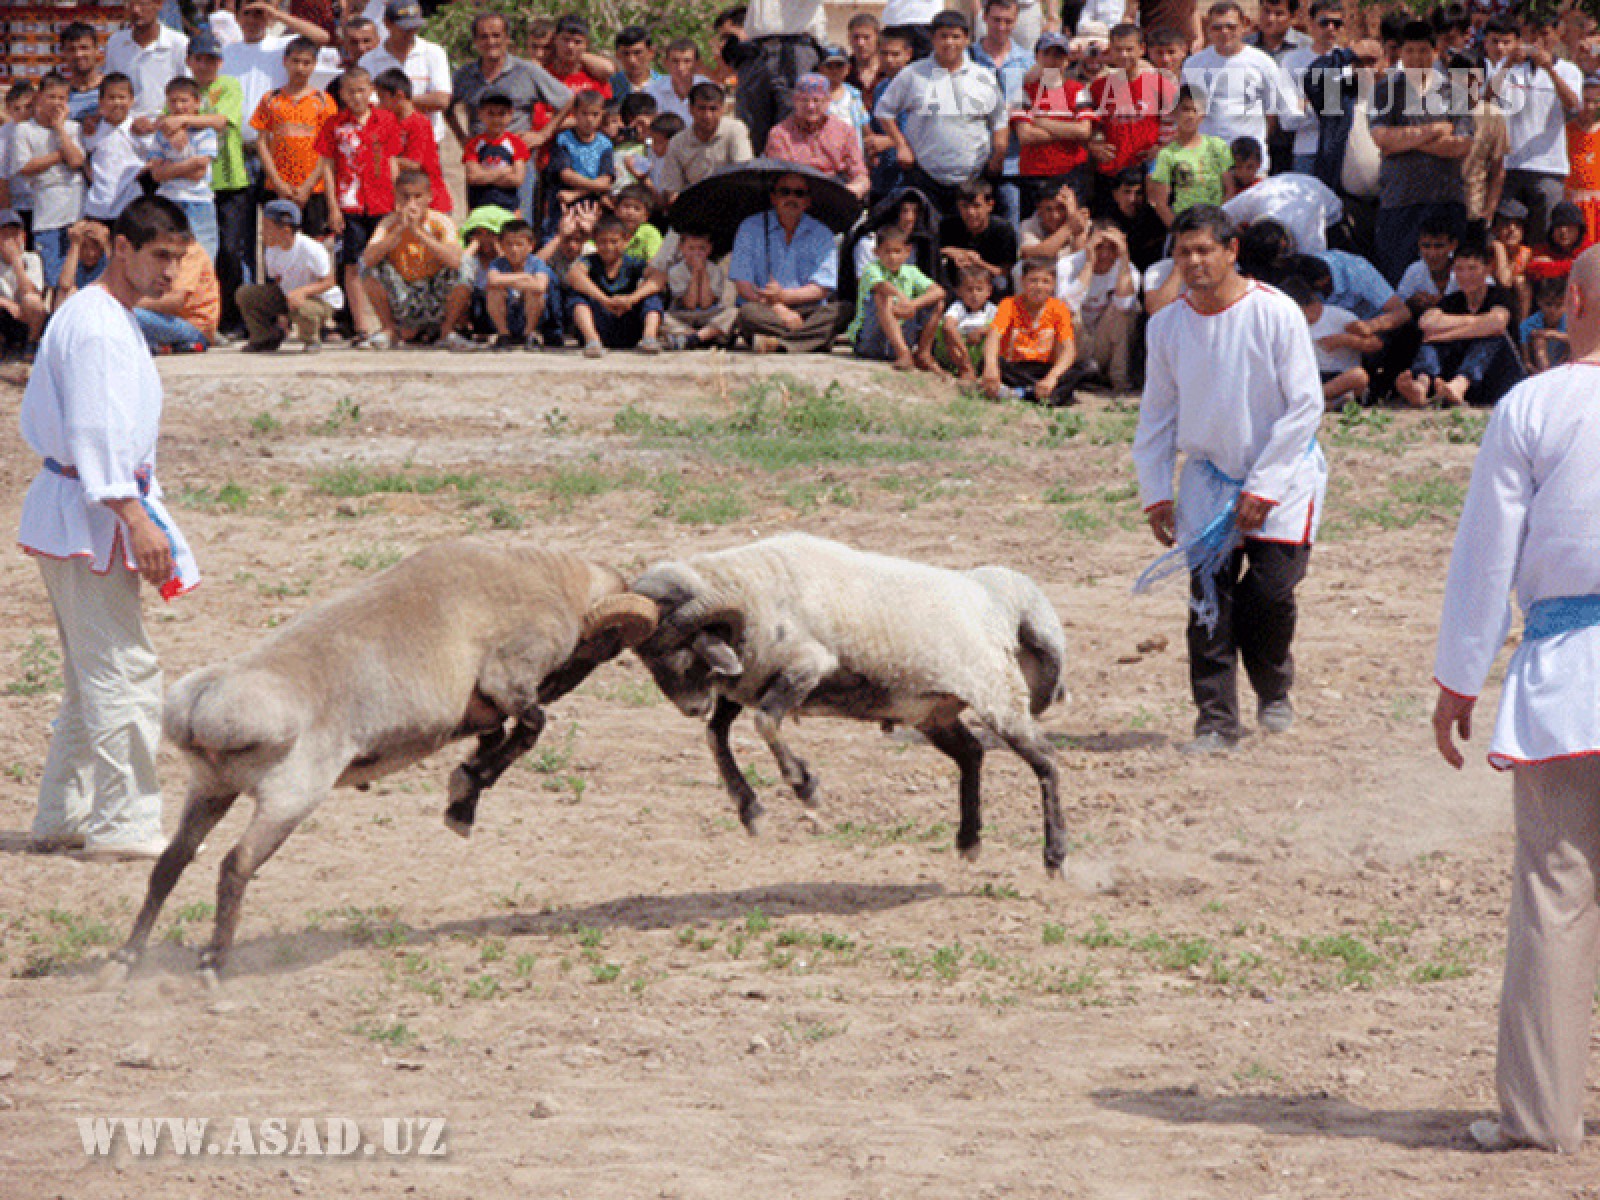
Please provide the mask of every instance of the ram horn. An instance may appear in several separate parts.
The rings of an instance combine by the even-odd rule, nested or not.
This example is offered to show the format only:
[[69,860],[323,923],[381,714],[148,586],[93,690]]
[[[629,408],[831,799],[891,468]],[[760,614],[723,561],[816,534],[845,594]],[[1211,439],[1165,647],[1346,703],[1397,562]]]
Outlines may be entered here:
[[622,593],[603,597],[592,605],[583,616],[581,638],[586,641],[612,629],[618,630],[625,645],[633,648],[653,634],[659,619],[659,609],[655,602],[646,597],[631,593]]

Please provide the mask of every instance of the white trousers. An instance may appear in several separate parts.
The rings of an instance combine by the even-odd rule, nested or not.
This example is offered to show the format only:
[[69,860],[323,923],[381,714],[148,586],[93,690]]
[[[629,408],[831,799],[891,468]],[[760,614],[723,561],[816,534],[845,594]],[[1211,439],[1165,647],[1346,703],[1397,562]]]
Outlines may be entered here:
[[37,560],[53,607],[62,647],[63,694],[41,781],[33,834],[44,839],[81,833],[90,848],[142,843],[161,837],[161,795],[155,763],[161,735],[162,678],[159,663],[142,621],[139,576],[118,563],[104,576],[94,574],[86,557],[58,560],[38,556]]
[[1497,1069],[1497,1088],[1503,1129],[1508,1135],[1563,1153],[1577,1153],[1582,1139],[1589,1032],[1600,958],[1600,909],[1596,874],[1600,866],[1600,757],[1587,756],[1513,768],[1516,842],[1506,964],[1500,1011]]

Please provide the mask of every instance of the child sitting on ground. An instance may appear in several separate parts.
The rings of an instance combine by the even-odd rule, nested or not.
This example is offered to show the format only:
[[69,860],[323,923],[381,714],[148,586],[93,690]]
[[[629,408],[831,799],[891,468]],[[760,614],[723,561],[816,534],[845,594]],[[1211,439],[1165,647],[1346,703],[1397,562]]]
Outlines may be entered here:
[[1361,366],[1362,355],[1377,352],[1382,348],[1382,339],[1373,333],[1347,309],[1325,303],[1312,286],[1298,277],[1292,276],[1281,283],[1281,288],[1301,309],[1309,325],[1323,387],[1325,406],[1328,411],[1339,411],[1348,402],[1360,403],[1370,384],[1368,372]]
[[1492,222],[1493,273],[1496,283],[1517,299],[1517,313],[1523,313],[1522,305],[1527,295],[1526,269],[1532,257],[1532,248],[1525,244],[1527,207],[1513,198],[1500,201]]
[[910,262],[911,250],[908,235],[895,224],[878,231],[875,259],[860,276],[855,317],[846,333],[858,357],[874,361],[890,361],[897,370],[919,369],[944,375],[932,352],[946,293]]
[[325,245],[301,232],[303,212],[293,201],[277,198],[264,205],[260,230],[264,253],[265,283],[240,285],[235,296],[249,335],[242,352],[273,353],[282,345],[291,326],[300,339],[305,352],[315,352],[321,348],[321,329],[343,302],[332,257]]
[[[1544,279],[1559,279],[1564,284],[1575,260],[1587,245],[1587,232],[1582,213],[1577,205],[1569,201],[1562,201],[1552,207],[1549,217],[1546,244],[1535,249],[1528,263],[1525,273],[1528,289],[1537,281]],[[1524,311],[1532,312],[1531,298]]]
[[496,331],[493,349],[500,351],[514,350],[519,346],[531,352],[541,349],[539,329],[553,280],[546,265],[534,255],[535,241],[533,230],[526,221],[516,218],[503,224],[498,238],[499,254],[487,270],[486,303],[489,317]]
[[1070,374],[1076,355],[1071,315],[1065,303],[1055,297],[1056,265],[1042,259],[1030,259],[1024,264],[1019,294],[1001,300],[985,341],[981,387],[992,400],[1007,396],[1032,400],[1052,406],[1070,405],[1074,400],[1074,381]]
[[1508,335],[1512,300],[1490,277],[1491,249],[1481,241],[1462,243],[1455,256],[1455,276],[1460,290],[1448,296],[1418,321],[1424,341],[1409,369],[1396,378],[1395,389],[1412,407],[1425,407],[1432,398],[1448,408],[1469,403],[1491,406],[1523,376],[1520,362]]
[[1263,161],[1260,144],[1254,137],[1245,136],[1234,139],[1229,145],[1231,165],[1223,176],[1224,197],[1230,200],[1260,182]]
[[550,270],[556,285],[546,306],[544,335],[546,347],[564,345],[566,313],[575,293],[566,285],[567,275],[589,249],[589,241],[601,212],[598,200],[585,200],[571,207],[561,215],[556,234],[548,239],[538,250],[538,256]]
[[680,350],[725,344],[731,335],[737,315],[736,294],[728,278],[727,268],[712,260],[712,236],[703,230],[685,229],[679,234],[679,258],[667,271],[665,278],[671,302],[664,316],[662,326],[667,350]]
[[1519,330],[1525,365],[1529,373],[1537,373],[1565,363],[1569,357],[1569,346],[1566,325],[1564,284],[1556,280],[1541,280],[1533,287],[1533,302],[1535,310],[1521,325]]
[[568,305],[568,319],[583,340],[585,357],[601,358],[608,349],[636,348],[644,355],[660,352],[659,332],[663,313],[658,282],[646,278],[646,263],[625,253],[628,235],[621,219],[608,213],[596,220],[593,232],[594,252],[585,255],[568,270],[565,282],[573,294]]
[[1394,293],[1409,306],[1414,318],[1437,305],[1444,296],[1458,290],[1454,280],[1453,261],[1458,242],[1454,224],[1448,218],[1428,217],[1421,225],[1418,238],[1418,259],[1405,269]]
[[612,202],[614,212],[622,222],[628,237],[625,254],[649,262],[661,248],[664,238],[658,229],[649,223],[654,195],[646,185],[633,184],[616,193]]
[[25,249],[25,230],[21,216],[12,209],[0,210],[0,358],[9,353],[21,355],[37,344],[45,323],[48,311],[44,296],[44,283],[42,263],[37,255]]
[[1018,243],[1016,229],[1005,218],[994,215],[996,203],[993,185],[986,178],[978,177],[962,183],[957,191],[957,216],[945,218],[939,225],[939,244],[944,261],[941,275],[947,281],[953,281],[958,270],[969,265],[981,265],[990,270],[996,292],[1005,296],[1011,290],[1010,274],[1018,259]]
[[503,94],[492,92],[480,99],[478,110],[483,130],[467,142],[462,155],[467,186],[468,210],[491,206],[517,211],[520,207],[519,198],[531,155],[529,148],[520,136],[507,131],[514,110],[511,100]]
[[495,330],[487,309],[488,268],[500,257],[499,232],[517,214],[496,205],[470,210],[460,229],[460,235],[466,246],[460,273],[447,298],[440,333],[439,347],[452,352],[472,352],[479,349],[474,337],[494,337]]
[[945,359],[963,382],[974,382],[983,363],[983,351],[989,329],[997,313],[997,308],[992,298],[992,285],[988,272],[981,267],[966,267],[958,271],[956,291],[957,299],[946,308],[942,318],[942,345]]

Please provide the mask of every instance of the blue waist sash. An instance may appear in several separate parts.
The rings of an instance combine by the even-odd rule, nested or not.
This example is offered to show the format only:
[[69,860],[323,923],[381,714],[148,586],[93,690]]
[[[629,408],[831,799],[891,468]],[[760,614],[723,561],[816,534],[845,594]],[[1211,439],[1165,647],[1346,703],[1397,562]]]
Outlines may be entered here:
[[1525,616],[1523,641],[1535,641],[1600,625],[1600,594],[1545,598],[1529,606]]

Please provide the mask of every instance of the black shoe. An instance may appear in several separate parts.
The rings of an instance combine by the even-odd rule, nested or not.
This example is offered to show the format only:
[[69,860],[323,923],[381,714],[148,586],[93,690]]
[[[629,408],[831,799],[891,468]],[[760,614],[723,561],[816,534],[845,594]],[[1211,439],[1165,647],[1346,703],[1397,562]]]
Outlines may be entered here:
[[497,335],[491,344],[491,350],[495,352],[508,352],[520,349],[522,343],[517,339],[508,335]]
[[259,342],[251,341],[241,347],[241,353],[268,354],[276,352],[281,346],[285,340],[285,336],[280,333],[272,336],[265,340]]

